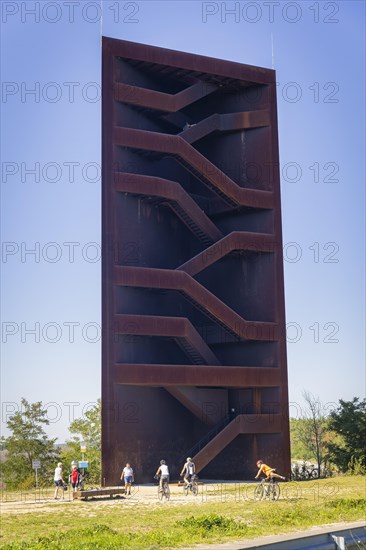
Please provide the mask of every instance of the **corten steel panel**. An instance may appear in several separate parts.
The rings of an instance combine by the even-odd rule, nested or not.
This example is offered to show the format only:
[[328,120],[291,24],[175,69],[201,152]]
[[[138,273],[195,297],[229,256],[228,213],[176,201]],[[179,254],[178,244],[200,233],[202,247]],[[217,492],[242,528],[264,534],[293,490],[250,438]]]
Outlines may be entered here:
[[150,481],[161,458],[167,459],[173,479],[177,475],[187,454],[192,454],[203,478],[252,478],[257,457],[264,459],[288,476],[290,468],[286,341],[275,74],[272,70],[103,37],[102,95],[103,99],[102,202],[102,482],[115,485],[125,461],[133,463],[138,481]]

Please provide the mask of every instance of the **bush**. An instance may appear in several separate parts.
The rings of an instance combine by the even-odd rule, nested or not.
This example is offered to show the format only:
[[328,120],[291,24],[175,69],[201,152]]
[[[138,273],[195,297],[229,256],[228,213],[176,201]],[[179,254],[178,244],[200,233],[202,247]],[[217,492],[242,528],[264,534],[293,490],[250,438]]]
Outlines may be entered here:
[[351,499],[343,498],[339,499],[333,500],[325,503],[325,506],[332,509],[342,511],[342,512],[349,511],[353,512],[357,510],[363,512],[365,508],[366,504],[366,498]]
[[365,475],[366,473],[366,467],[363,459],[352,456],[350,462],[349,460],[348,467],[346,473],[349,475]]
[[232,519],[221,515],[213,514],[205,514],[200,516],[191,516],[183,520],[177,521],[176,524],[192,531],[208,532],[213,530],[222,532],[223,533],[237,533],[244,534],[247,530],[247,526]]

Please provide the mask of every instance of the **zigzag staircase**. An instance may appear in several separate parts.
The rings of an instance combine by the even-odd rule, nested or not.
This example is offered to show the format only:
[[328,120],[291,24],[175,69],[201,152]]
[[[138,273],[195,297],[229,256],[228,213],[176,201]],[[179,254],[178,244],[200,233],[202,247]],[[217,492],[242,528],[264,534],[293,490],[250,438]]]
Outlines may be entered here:
[[[227,87],[234,95],[246,91],[249,86],[265,87],[267,78],[260,72],[248,72],[256,75],[257,82],[242,82],[238,68],[231,67],[235,76],[215,76],[197,69],[194,62],[179,72],[176,67],[167,67],[157,52],[142,61],[133,53],[127,42],[126,54],[113,59],[112,76],[107,82],[113,92],[113,103],[107,104],[113,167],[107,174],[114,200],[118,195],[120,203],[137,204],[138,220],[134,221],[126,238],[137,242],[139,251],[132,266],[120,259],[109,266],[108,276],[114,289],[123,289],[127,296],[139,296],[139,314],[131,313],[133,306],[125,311],[122,298],[116,305],[117,290],[110,296],[110,307],[113,308],[114,335],[133,336],[143,343],[147,338],[156,339],[163,350],[167,340],[181,350],[186,361],[184,364],[162,362],[160,353],[158,360],[114,361],[109,372],[114,385],[162,387],[207,433],[181,457],[192,456],[199,473],[241,434],[277,434],[281,432],[281,415],[263,415],[262,389],[277,391],[283,381],[276,345],[283,337],[283,327],[277,314],[256,314],[256,304],[261,300],[262,285],[266,287],[266,297],[272,293],[276,304],[279,280],[275,274],[272,279],[267,275],[271,261],[278,267],[278,259],[282,258],[280,226],[270,222],[261,225],[261,219],[270,220],[278,199],[271,184],[251,187],[227,175],[227,173],[201,152],[206,144],[223,142],[223,159],[230,159],[248,148],[257,159],[272,133],[273,118],[272,103],[266,99],[252,105],[240,97],[232,112],[219,94]],[[140,216],[144,225],[145,235],[149,232],[149,217],[157,235],[168,219],[171,228],[177,218],[188,230],[187,242],[176,244],[191,252],[172,267],[152,267],[150,259],[153,255],[140,245]],[[242,390],[257,392],[257,415],[229,415],[231,394]],[[238,288],[238,304],[230,308],[224,294],[233,292],[218,266],[235,266],[234,269],[242,270],[242,282]],[[250,315],[243,315],[242,299],[248,280],[259,296],[251,301]],[[206,319],[209,327],[218,327],[227,339],[210,344],[203,330]],[[238,231],[235,220],[257,215],[256,231]],[[161,296],[161,303],[171,312],[174,296],[179,296],[179,307],[174,314],[158,314],[156,296]],[[205,415],[206,395],[220,403],[220,410],[213,415]],[[252,348],[261,350],[258,357],[252,354],[254,364],[241,359],[236,350],[242,345],[243,354]],[[220,298],[204,285],[208,281],[225,286]],[[117,214],[106,222],[112,235],[118,237]],[[271,162],[277,157],[271,149],[263,160]],[[250,270],[257,273],[248,258],[259,264],[257,280]],[[166,255],[178,257],[174,250],[166,250]],[[214,282],[216,273],[221,273],[221,282]],[[237,143],[230,158],[230,143]],[[123,126],[124,115],[129,124]],[[138,159],[128,163],[124,159]],[[139,352],[136,342],[133,349]]]

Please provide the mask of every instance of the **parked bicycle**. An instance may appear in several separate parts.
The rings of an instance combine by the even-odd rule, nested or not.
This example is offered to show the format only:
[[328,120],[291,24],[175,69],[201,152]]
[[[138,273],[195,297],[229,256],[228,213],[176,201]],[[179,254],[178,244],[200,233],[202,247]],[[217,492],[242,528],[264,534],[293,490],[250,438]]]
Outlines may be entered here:
[[[320,477],[318,468],[317,468],[312,464],[306,463],[305,460],[302,464],[296,463],[292,466],[291,476],[293,481],[294,480],[298,481],[312,479],[317,479]],[[325,478],[324,470],[322,473]]]
[[308,479],[315,479],[319,478],[319,475],[318,468],[317,468],[313,465],[312,465],[305,470],[303,469],[302,471],[304,479],[305,477],[306,479],[306,475]]
[[97,486],[91,485],[88,479],[88,473],[86,472],[83,474],[81,474],[78,486],[78,490],[81,491],[87,490],[91,491],[93,490],[97,490],[101,487]]
[[[161,502],[165,498],[168,502],[170,498],[170,492],[169,483],[165,476],[164,475],[161,486],[159,482],[158,489],[158,497]],[[160,480],[160,476],[155,474],[154,479],[155,479],[159,481]]]
[[263,478],[257,485],[254,491],[254,498],[257,502],[263,499],[263,498],[267,498],[272,501],[277,501],[280,495],[280,488],[278,483],[275,479],[271,478],[269,480]]
[[190,479],[188,485],[185,481],[183,488],[184,494],[186,497],[190,491],[195,497],[198,493],[198,484],[197,479],[198,481],[198,476],[194,474],[193,474]]
[[87,475],[86,472],[83,476],[81,473],[78,485],[78,489],[81,490],[85,490],[85,488],[87,477]]

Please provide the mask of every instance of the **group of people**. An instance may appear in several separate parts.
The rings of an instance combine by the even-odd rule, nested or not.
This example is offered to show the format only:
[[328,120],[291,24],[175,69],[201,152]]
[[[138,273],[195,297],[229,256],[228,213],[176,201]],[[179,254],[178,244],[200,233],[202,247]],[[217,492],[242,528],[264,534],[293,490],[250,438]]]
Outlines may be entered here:
[[[286,478],[277,473],[275,468],[270,467],[261,460],[258,460],[256,464],[258,468],[256,479],[263,474],[266,479],[277,478],[285,481]],[[54,498],[57,499],[59,490],[61,490],[61,498],[64,499],[64,490],[65,482],[63,478],[63,473],[62,464],[60,461],[55,469],[54,477],[55,491]],[[185,484],[189,485],[196,471],[195,465],[191,457],[188,457],[180,472],[180,476],[183,477]],[[125,484],[126,495],[131,495],[131,486],[134,481],[134,472],[129,462],[123,469],[120,478]],[[76,461],[72,461],[68,479],[74,491],[78,490],[82,476]],[[159,479],[159,486],[161,491],[163,482],[169,483],[169,468],[165,460],[161,460],[158,468],[156,472],[155,477]]]
[[[257,475],[255,477],[256,480],[263,474],[266,479],[277,478],[284,481],[286,478],[276,472],[276,468],[273,468],[264,463],[261,459],[256,462],[258,469]],[[189,485],[196,471],[195,465],[191,457],[188,457],[179,475],[183,477],[185,484]],[[124,480],[126,493],[127,495],[131,495],[131,485],[134,481],[134,472],[129,462],[125,464],[127,465],[123,468],[120,479]],[[165,460],[161,460],[158,468],[154,477],[159,479],[159,486],[161,491],[163,482],[169,483],[169,469]]]
[[[127,495],[131,495],[131,485],[134,481],[134,472],[129,462],[126,465],[123,469],[121,474],[120,479],[125,482],[125,490]],[[163,482],[169,482],[169,469],[167,464],[165,460],[161,460],[158,468],[154,477],[159,479],[159,485],[161,490]],[[188,457],[181,471],[180,475],[184,477],[185,484],[189,484],[192,477],[195,473],[195,465],[190,457]]]
[[[66,484],[63,478],[63,466],[60,461],[55,469],[54,478],[55,492],[54,497],[57,501],[59,489],[61,491],[61,498],[64,499],[64,488]],[[78,490],[82,476],[81,472],[76,461],[72,461],[71,465],[71,469],[69,473],[68,480],[72,487],[74,491]]]

